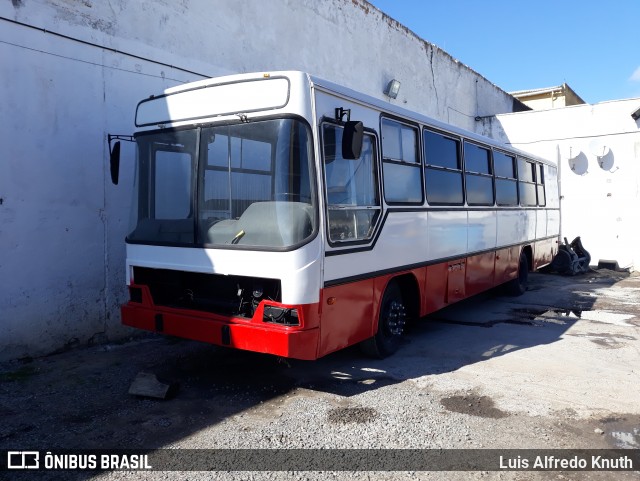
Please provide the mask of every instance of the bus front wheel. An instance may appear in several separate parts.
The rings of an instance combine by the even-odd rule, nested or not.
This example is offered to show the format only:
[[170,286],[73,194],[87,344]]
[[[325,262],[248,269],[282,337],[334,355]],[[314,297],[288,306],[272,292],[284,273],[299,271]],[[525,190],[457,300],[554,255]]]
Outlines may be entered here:
[[385,291],[381,302],[378,323],[378,328],[375,335],[361,343],[362,351],[368,356],[382,359],[396,352],[400,345],[406,322],[406,308],[403,299],[401,290],[397,282],[391,281]]

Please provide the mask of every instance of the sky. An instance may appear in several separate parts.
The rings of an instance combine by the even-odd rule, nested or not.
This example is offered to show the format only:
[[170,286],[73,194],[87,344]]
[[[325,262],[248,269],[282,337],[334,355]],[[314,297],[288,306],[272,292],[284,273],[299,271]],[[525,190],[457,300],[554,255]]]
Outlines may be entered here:
[[420,37],[436,45],[507,92],[556,86],[566,83],[585,101],[592,104],[604,101],[640,97],[640,0],[537,0],[533,2],[518,0],[367,0],[372,4],[407,27]]

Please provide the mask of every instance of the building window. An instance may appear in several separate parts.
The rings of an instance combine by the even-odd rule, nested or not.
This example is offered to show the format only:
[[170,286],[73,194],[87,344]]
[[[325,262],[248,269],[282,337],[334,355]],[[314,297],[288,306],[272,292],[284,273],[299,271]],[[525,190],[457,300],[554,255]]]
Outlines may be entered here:
[[471,206],[486,205],[494,205],[494,192],[490,150],[486,148],[464,141],[464,148],[465,173],[467,204]]
[[496,204],[499,206],[518,206],[518,199],[516,167],[516,161],[515,157],[494,150],[493,156],[495,175]]
[[390,204],[421,204],[423,199],[421,173],[418,152],[418,145],[417,128],[395,121],[382,118],[382,144],[384,192],[386,202]]
[[464,205],[463,182],[460,153],[460,140],[434,132],[425,130],[423,135],[424,143],[425,171],[426,194],[428,203],[434,205]]

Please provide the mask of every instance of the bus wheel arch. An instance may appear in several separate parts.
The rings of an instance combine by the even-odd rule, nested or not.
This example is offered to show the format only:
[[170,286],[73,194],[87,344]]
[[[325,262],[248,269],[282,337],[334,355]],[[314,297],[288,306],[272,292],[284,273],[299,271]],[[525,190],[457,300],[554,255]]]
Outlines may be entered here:
[[407,311],[407,320],[414,320],[419,317],[420,309],[420,289],[416,278],[412,273],[407,273],[392,279],[393,282],[397,282],[399,284],[403,297],[403,301]]
[[533,254],[531,246],[528,245],[523,247],[520,253],[518,261],[518,269],[516,277],[507,283],[505,286],[507,294],[514,296],[518,296],[523,294],[526,292],[528,283],[528,276],[529,272],[532,268],[533,262]]
[[419,291],[417,281],[411,273],[391,278],[387,284],[381,298],[377,311],[377,326],[375,335],[361,343],[361,349],[368,356],[376,358],[384,358],[396,352],[399,347],[406,328],[406,323],[408,319],[417,317],[419,310]]

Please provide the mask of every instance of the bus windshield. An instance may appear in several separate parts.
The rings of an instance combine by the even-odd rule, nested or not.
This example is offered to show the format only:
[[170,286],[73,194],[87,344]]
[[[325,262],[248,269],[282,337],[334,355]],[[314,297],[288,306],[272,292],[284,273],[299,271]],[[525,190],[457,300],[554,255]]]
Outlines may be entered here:
[[295,119],[276,119],[247,123],[238,123],[140,134],[137,138],[138,157],[131,227],[127,240],[135,243],[197,245],[232,248],[236,246],[271,248],[288,248],[304,242],[317,231],[316,195],[313,180],[311,132],[306,124]]

